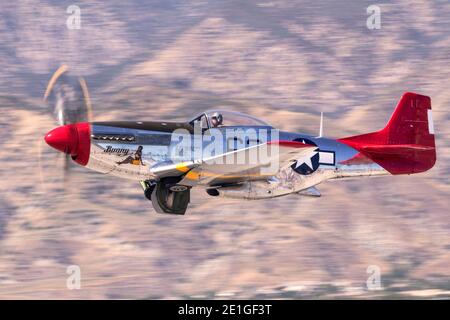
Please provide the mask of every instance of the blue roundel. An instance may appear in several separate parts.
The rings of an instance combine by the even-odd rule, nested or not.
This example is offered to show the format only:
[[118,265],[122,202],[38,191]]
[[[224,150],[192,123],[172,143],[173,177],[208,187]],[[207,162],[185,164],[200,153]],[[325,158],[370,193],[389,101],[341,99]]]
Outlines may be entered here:
[[[296,172],[299,174],[303,175],[307,175],[311,174],[317,170],[319,166],[319,159],[320,157],[319,152],[315,152],[310,158],[302,159],[302,164],[297,161],[292,164],[291,168]],[[308,139],[299,138],[295,139],[294,140],[294,141],[312,145],[317,146],[315,143]]]

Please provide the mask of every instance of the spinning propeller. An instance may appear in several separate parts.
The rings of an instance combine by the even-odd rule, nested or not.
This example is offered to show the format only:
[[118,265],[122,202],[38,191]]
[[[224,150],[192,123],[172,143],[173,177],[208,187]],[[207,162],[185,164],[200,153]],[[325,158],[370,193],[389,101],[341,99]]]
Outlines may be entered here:
[[[43,101],[47,104],[54,116],[56,122],[58,126],[83,122],[92,122],[92,105],[87,84],[84,78],[70,75],[68,65],[61,65],[52,76],[48,84],[44,94]],[[70,151],[65,154],[51,152],[51,157],[61,157],[63,162],[62,169],[63,180],[66,181],[67,175],[71,166]],[[44,171],[42,165],[42,137],[39,137],[40,141],[39,148],[39,164],[42,180],[45,180],[42,174]],[[53,164],[56,160],[53,158]]]

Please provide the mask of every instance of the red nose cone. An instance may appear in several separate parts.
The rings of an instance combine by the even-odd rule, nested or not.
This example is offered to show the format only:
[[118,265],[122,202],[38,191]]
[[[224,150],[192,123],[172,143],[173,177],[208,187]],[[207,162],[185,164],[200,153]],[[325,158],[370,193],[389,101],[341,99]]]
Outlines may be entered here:
[[60,151],[65,153],[70,154],[77,149],[78,143],[78,134],[76,128],[72,125],[67,125],[59,127],[52,130],[45,136],[45,140],[48,145]]
[[46,143],[57,150],[71,155],[72,159],[83,166],[88,163],[90,151],[90,127],[88,123],[79,123],[75,124],[71,124],[58,127],[50,131],[45,137]]

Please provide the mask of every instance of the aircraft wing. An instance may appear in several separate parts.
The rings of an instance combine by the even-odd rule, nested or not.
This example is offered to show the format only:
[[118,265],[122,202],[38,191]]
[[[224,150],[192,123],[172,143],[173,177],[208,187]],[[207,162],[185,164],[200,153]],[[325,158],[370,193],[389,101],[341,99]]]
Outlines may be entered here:
[[197,161],[190,161],[177,163],[161,164],[157,164],[153,166],[150,170],[152,174],[159,178],[168,177],[174,177],[182,175],[201,164],[201,160]]
[[201,160],[191,161],[175,164],[159,165],[151,169],[152,173],[159,177],[178,176],[185,175],[181,184],[195,185],[201,182],[208,183],[214,180],[231,183],[251,178],[256,179],[263,177],[275,175],[281,169],[291,165],[295,161],[311,156],[318,146],[316,146],[294,141],[273,141],[261,144],[229,152],[215,156],[205,158]]

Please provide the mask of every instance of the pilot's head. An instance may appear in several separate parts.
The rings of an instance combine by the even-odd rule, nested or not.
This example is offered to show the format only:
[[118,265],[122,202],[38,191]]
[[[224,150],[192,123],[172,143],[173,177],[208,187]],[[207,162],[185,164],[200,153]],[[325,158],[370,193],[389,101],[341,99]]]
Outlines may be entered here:
[[211,123],[213,127],[217,127],[221,125],[222,125],[223,120],[223,116],[219,113],[218,112],[214,112],[211,117]]

